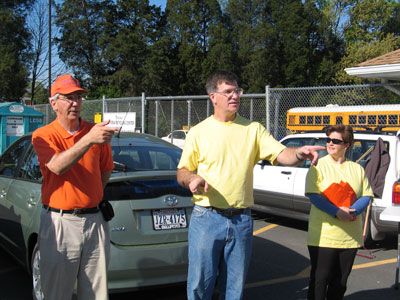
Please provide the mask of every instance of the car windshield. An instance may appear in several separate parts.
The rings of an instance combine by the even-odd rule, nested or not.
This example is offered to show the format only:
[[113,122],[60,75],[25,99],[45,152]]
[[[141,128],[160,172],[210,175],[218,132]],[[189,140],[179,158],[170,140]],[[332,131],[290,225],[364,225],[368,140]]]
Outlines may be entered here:
[[[355,138],[352,147],[346,153],[346,157],[351,160],[361,164],[364,167],[369,156],[369,154],[376,142],[376,140],[369,140],[359,139]],[[298,137],[284,140],[282,142],[285,146],[290,147],[300,147],[306,145],[319,145],[326,146],[326,137]],[[324,150],[319,151],[319,157],[326,156],[328,151]],[[301,166],[305,167],[309,167],[311,161],[305,161]],[[384,143],[388,151],[389,146],[388,142],[384,142]]]
[[122,146],[116,145],[112,147],[115,168],[115,172],[143,171],[164,170],[176,170],[181,154],[181,150],[173,148],[156,146]]
[[185,139],[186,135],[185,132],[181,131],[176,131],[172,133],[172,138],[177,139]]

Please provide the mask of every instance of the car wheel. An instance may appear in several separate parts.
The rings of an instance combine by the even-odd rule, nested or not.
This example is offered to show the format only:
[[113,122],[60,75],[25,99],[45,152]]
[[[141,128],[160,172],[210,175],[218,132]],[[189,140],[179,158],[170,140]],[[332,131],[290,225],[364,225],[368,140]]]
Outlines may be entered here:
[[40,254],[39,250],[38,243],[36,243],[32,253],[31,262],[31,269],[33,288],[32,294],[34,300],[43,300],[44,298],[41,287],[40,272],[39,261],[40,263]]

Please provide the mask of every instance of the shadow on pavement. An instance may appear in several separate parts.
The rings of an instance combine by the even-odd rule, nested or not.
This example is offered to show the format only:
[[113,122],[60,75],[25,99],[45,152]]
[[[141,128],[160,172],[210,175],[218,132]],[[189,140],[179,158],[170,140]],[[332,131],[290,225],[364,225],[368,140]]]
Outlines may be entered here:
[[0,264],[0,300],[32,300],[32,285],[30,276],[27,273],[25,269],[24,269],[7,253],[4,250],[0,249],[0,257],[2,257]]
[[309,259],[290,249],[274,242],[256,236],[254,239],[253,253],[244,295],[244,299],[252,300],[271,299],[305,299],[308,285],[309,269]]
[[395,290],[393,286],[392,288],[379,289],[371,290],[359,291],[345,297],[346,300],[375,300],[379,299],[392,300],[396,300],[400,299],[400,290]]

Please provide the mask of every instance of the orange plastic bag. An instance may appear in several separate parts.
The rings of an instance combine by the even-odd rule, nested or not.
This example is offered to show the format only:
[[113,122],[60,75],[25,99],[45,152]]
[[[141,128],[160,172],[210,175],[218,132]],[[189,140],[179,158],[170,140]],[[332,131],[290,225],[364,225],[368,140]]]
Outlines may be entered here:
[[345,206],[345,207],[349,207],[353,204],[356,199],[356,195],[354,191],[350,185],[346,182],[341,181],[340,183],[334,183],[332,184],[326,189],[322,193],[327,199],[338,207]]

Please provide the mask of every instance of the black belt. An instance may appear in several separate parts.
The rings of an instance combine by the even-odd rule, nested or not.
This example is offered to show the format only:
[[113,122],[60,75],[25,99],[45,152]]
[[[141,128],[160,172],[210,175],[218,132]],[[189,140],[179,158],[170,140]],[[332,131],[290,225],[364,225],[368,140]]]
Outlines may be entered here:
[[59,209],[51,207],[50,207],[47,205],[43,205],[43,208],[49,211],[61,213],[72,214],[76,215],[87,214],[91,214],[99,212],[99,208],[98,207],[86,208],[79,208],[68,210]]
[[223,209],[210,206],[211,207],[204,207],[206,208],[224,216],[229,218],[238,215],[242,214],[248,209],[246,208],[241,209],[235,208],[231,208]]

